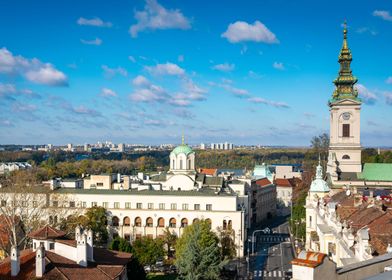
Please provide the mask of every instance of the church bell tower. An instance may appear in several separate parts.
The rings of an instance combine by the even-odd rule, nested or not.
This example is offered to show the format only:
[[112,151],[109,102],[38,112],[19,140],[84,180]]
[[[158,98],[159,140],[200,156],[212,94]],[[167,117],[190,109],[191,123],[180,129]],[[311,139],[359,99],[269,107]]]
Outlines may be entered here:
[[328,162],[327,171],[330,175],[333,182],[339,180],[342,173],[353,172],[362,172],[361,157],[360,128],[360,118],[361,102],[357,91],[354,87],[358,80],[352,73],[350,66],[352,59],[352,55],[347,42],[347,27],[345,22],[343,33],[343,45],[339,55],[338,61],[340,65],[338,76],[334,81],[335,87],[332,97],[329,101],[330,113],[330,141]]

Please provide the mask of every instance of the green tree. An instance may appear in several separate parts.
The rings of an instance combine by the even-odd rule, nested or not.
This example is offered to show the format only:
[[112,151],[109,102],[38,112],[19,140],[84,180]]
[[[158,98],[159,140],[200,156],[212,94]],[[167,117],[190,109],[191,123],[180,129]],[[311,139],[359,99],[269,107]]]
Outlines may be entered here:
[[232,259],[235,257],[236,253],[236,246],[233,239],[234,231],[229,229],[223,230],[225,229],[220,229],[219,232],[220,237],[219,239],[221,252],[221,256],[222,260],[227,259]]
[[140,239],[138,239],[133,242],[132,247],[132,252],[133,254],[138,260],[142,265],[150,265],[155,264],[158,260],[162,259],[165,253],[163,247],[163,242],[160,238],[154,239],[147,237],[143,237]]
[[93,230],[95,241],[94,239],[95,244],[103,246],[107,243],[108,237],[107,224],[106,209],[102,207],[96,206],[95,207],[89,208],[86,213],[85,216],[86,216],[88,220],[87,227]]
[[178,239],[176,247],[176,265],[179,271],[181,279],[193,280],[204,279],[220,279],[220,271],[224,263],[221,260],[221,253],[219,245],[219,240],[216,234],[211,231],[209,222],[203,220],[193,224],[185,228],[183,235]]
[[164,234],[162,240],[165,245],[167,254],[168,259],[169,258],[173,257],[173,248],[175,247],[177,239],[177,235],[172,233],[169,229],[170,228],[166,228],[164,232]]
[[129,241],[125,239],[120,237],[116,237],[111,243],[110,242],[109,249],[117,251],[125,252],[130,253],[132,252],[132,246],[131,246]]

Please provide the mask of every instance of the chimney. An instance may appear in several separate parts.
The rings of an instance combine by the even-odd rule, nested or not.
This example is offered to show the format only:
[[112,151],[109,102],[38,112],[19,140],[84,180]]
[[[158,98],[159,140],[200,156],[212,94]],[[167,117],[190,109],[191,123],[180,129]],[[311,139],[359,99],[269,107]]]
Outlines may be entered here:
[[120,183],[121,181],[121,174],[119,173],[117,173],[117,183]]
[[93,250],[93,232],[90,228],[87,232],[87,260],[90,261],[94,261]]
[[11,249],[11,276],[17,276],[20,270],[20,260],[19,251],[17,247],[18,246],[12,246]]
[[80,266],[87,267],[87,235],[84,233],[80,235],[80,237],[76,240],[77,242],[77,246],[76,263],[80,265]]
[[43,276],[45,272],[46,263],[45,260],[45,249],[43,245],[41,244],[36,251],[36,277],[39,278],[43,277]]
[[77,225],[75,229],[75,239],[76,241],[80,238],[81,234],[81,229],[79,225]]

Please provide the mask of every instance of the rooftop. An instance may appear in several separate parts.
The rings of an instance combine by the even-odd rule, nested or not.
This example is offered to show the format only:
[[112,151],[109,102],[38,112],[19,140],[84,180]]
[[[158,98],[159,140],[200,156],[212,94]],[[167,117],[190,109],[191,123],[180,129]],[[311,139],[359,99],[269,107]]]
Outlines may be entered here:
[[292,260],[290,264],[302,266],[311,267],[313,268],[318,266],[323,263],[323,261],[326,256],[326,254],[313,252],[309,251],[301,251],[296,259]]
[[363,180],[374,181],[392,181],[392,164],[384,163],[365,163],[362,171],[363,172],[358,174],[358,178]]
[[66,235],[66,233],[62,231],[55,229],[49,226],[44,226],[44,227],[30,233],[28,236],[33,239],[44,240],[51,239],[55,239],[60,238]]

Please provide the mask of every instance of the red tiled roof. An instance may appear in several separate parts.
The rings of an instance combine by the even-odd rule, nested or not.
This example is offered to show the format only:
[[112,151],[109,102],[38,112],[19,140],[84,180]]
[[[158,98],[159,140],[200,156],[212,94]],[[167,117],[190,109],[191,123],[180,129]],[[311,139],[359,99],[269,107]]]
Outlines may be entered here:
[[64,239],[56,239],[55,241],[59,243],[61,243],[69,246],[76,247],[77,247],[77,243],[76,240]]
[[291,180],[285,179],[275,179],[275,184],[280,187],[288,187],[292,188],[293,187],[290,181]]
[[49,226],[45,226],[45,227],[39,229],[35,231],[30,233],[28,236],[33,239],[43,240],[50,239],[55,239],[60,238],[66,235],[66,233],[62,231],[55,229]]
[[257,180],[254,182],[258,185],[263,187],[266,186],[270,185],[271,183],[267,178],[263,178],[258,180]]
[[198,171],[199,173],[211,176],[216,176],[217,174],[217,169],[200,168],[199,168]]
[[376,207],[370,207],[368,208],[364,208],[360,209],[351,215],[347,220],[349,225],[355,230],[357,230],[370,223],[381,216],[385,213],[380,209]]
[[323,261],[326,256],[326,254],[313,252],[309,251],[301,251],[297,258],[291,261],[291,264],[296,265],[302,266],[311,267],[313,268],[318,266],[323,263]]
[[[48,280],[77,280],[81,279],[86,280],[110,280],[117,279],[120,274],[124,272],[126,266],[131,260],[133,254],[115,251],[99,248],[94,248],[94,262],[89,262],[87,267],[80,266],[73,261],[50,251],[46,251],[46,265],[44,277],[41,279]],[[0,265],[0,280],[8,280],[15,279],[26,280],[35,279],[35,257],[36,253],[29,249],[21,251],[20,260],[21,269],[17,277],[10,277],[11,271],[10,258],[6,258]]]

